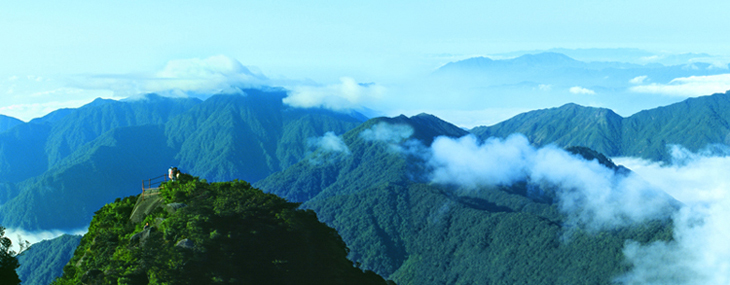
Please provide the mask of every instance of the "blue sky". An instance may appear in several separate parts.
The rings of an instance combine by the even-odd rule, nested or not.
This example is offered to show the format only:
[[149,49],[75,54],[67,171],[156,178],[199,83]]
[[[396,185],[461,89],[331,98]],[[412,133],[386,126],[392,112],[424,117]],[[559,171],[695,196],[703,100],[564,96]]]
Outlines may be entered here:
[[[557,48],[637,48],[666,53],[702,52],[725,56],[730,47],[730,19],[724,13],[730,9],[730,3],[718,1],[382,1],[36,1],[8,2],[0,5],[0,104],[0,113],[27,120],[61,107],[76,107],[97,97],[124,98],[137,92],[156,91],[169,86],[154,80],[167,73],[194,80],[211,90],[231,80],[213,76],[213,83],[202,84],[221,64],[241,80],[268,78],[270,84],[280,84],[292,89],[315,84],[330,90],[340,90],[351,80],[377,83],[379,90],[360,90],[371,99],[353,100],[353,104],[366,103],[388,115],[426,111],[439,114],[439,99],[431,99],[415,108],[408,108],[409,103],[419,98],[411,84],[445,63],[470,57],[515,51]],[[454,120],[460,116],[493,116],[495,120],[528,109],[516,100],[514,106],[488,107],[452,106],[441,115]],[[252,71],[240,76],[237,63]],[[182,65],[183,72],[171,70]],[[555,106],[565,102],[556,99]]]

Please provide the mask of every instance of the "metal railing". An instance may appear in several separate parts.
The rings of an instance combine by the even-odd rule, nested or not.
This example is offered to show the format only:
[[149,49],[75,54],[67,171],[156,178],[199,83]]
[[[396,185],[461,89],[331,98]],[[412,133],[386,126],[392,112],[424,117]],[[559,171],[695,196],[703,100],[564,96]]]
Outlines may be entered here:
[[144,180],[143,179],[142,192],[142,196],[143,198],[145,194],[149,194],[153,191],[159,189],[160,185],[164,182],[168,181],[168,175],[166,174],[160,176]]

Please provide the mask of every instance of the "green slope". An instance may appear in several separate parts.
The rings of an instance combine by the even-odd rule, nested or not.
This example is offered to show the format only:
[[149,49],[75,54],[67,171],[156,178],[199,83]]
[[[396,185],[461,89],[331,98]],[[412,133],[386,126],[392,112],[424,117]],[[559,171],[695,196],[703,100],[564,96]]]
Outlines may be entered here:
[[[144,198],[162,200],[161,206],[142,221],[130,222],[130,216],[140,197],[128,197],[106,205],[98,211],[70,262],[64,269],[64,276],[53,284],[224,284],[387,284],[382,278],[371,272],[363,272],[346,259],[347,248],[335,231],[319,222],[312,211],[296,210],[298,204],[288,202],[274,195],[266,194],[241,181],[210,184],[185,176],[183,182],[165,183],[160,196]],[[152,225],[150,229],[142,228],[146,221]]]
[[63,235],[54,239],[42,241],[33,245],[21,255],[18,258],[20,266],[17,270],[18,274],[24,285],[45,285],[49,284],[56,278],[61,276],[63,268],[72,257],[81,239],[81,236]]
[[551,143],[563,147],[576,145],[589,147],[609,156],[633,156],[660,161],[667,161],[671,159],[666,145],[676,144],[681,145],[693,151],[697,151],[711,144],[730,144],[730,92],[688,99],[682,102],[663,107],[643,111],[624,119],[608,109],[585,107],[569,104],[556,108],[532,111],[518,115],[508,120],[492,126],[475,128],[470,131],[482,139],[490,137],[506,137],[513,133],[523,133],[534,145],[543,146]]
[[0,133],[4,132],[18,125],[23,123],[21,120],[11,117],[3,115],[0,115]]
[[176,157],[179,163],[180,168],[212,181],[225,181],[233,179],[243,179],[254,182],[264,178],[272,173],[283,169],[299,161],[307,151],[307,138],[320,136],[329,131],[340,134],[359,125],[361,121],[357,118],[349,115],[318,109],[297,109],[286,106],[281,101],[287,94],[281,90],[261,90],[245,89],[246,95],[221,95],[212,97],[189,111],[169,121],[166,125],[166,132],[171,146],[179,151]]
[[160,176],[167,168],[175,153],[173,149],[166,146],[166,139],[162,126],[142,126],[117,128],[104,134],[95,140],[81,147],[57,166],[41,175],[18,184],[19,194],[0,208],[0,215],[3,224],[10,225],[28,230],[81,228],[91,220],[94,207],[99,207],[115,197],[141,192],[141,179]]
[[297,162],[310,150],[308,139],[321,136],[328,132],[343,133],[361,123],[356,116],[317,109],[302,109],[290,108],[280,103],[285,93],[279,90],[245,90],[246,95],[216,95],[203,102],[196,99],[173,99],[150,95],[135,101],[100,100],[45,121],[20,125],[0,135],[0,178],[9,175],[13,177],[0,180],[0,221],[10,227],[21,227],[27,230],[42,229],[77,229],[89,223],[93,210],[115,197],[137,194],[141,189],[141,180],[164,175],[170,165],[176,165],[186,173],[194,173],[212,181],[243,179],[255,181]]
[[[321,220],[337,230],[350,248],[349,258],[365,268],[404,284],[610,284],[614,278],[627,271],[622,252],[625,241],[631,239],[641,242],[671,238],[671,226],[661,221],[608,231],[590,233],[579,230],[567,237],[562,225],[567,218],[549,200],[527,198],[529,187],[526,183],[473,190],[462,189],[426,183],[421,157],[408,155],[420,147],[412,141],[416,138],[427,147],[436,135],[462,136],[465,132],[432,116],[420,115],[412,118],[401,117],[372,119],[341,137],[352,153],[323,163],[312,163],[305,160],[256,184],[262,190],[303,202],[302,207],[314,210]],[[382,124],[410,126],[413,130],[410,136],[396,140],[368,140],[364,134]],[[586,148],[572,148],[572,152],[590,159],[595,158],[608,167],[620,172],[620,168],[602,155]]]

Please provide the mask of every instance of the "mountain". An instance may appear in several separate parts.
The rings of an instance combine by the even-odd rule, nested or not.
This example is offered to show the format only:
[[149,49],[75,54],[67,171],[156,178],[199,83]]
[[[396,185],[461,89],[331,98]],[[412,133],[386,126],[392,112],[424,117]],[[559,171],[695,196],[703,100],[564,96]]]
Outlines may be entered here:
[[98,210],[73,257],[64,268],[62,277],[52,284],[108,284],[113,283],[136,284],[210,284],[219,283],[242,284],[386,284],[385,280],[371,272],[363,272],[346,259],[347,249],[337,232],[318,221],[314,212],[297,209],[298,205],[251,187],[248,183],[242,181],[207,183],[184,174],[180,181],[164,183],[158,194],[127,197],[106,205]]
[[10,227],[20,227],[27,230],[46,229],[76,229],[89,223],[94,210],[112,199],[139,193],[142,180],[163,175],[172,164],[184,172],[193,173],[211,181],[242,179],[254,182],[297,162],[311,150],[309,140],[331,132],[340,134],[360,124],[362,120],[358,114],[346,114],[320,109],[302,109],[289,107],[280,101],[286,96],[286,91],[246,89],[243,95],[215,95],[204,101],[185,98],[168,98],[150,94],[140,99],[128,101],[98,100],[80,108],[49,115],[36,121],[22,124],[0,134],[0,224]]
[[[410,118],[403,116],[392,118],[383,117],[369,120],[361,125],[342,135],[342,140],[347,146],[351,154],[334,152],[327,150],[320,150],[312,156],[280,172],[275,173],[263,180],[254,184],[257,187],[295,202],[304,202],[328,196],[332,192],[354,192],[381,184],[403,182],[406,178],[407,165],[403,159],[388,150],[388,145],[372,144],[372,140],[392,140],[398,142],[406,138],[412,138],[428,144],[438,135],[444,135],[454,137],[459,137],[467,134],[467,132],[434,116],[426,114],[421,114]],[[370,140],[361,138],[361,134],[374,127],[377,132],[372,136],[381,136]],[[374,169],[380,170],[375,173]]]
[[[339,137],[350,151],[318,150],[302,161],[255,184],[263,190],[303,203],[302,208],[314,210],[321,221],[336,229],[350,249],[349,258],[365,268],[402,284],[452,284],[456,283],[519,284],[608,284],[617,276],[627,271],[621,252],[625,242],[630,239],[643,243],[671,239],[671,228],[664,219],[597,233],[586,230],[579,230],[566,237],[568,217],[551,198],[539,198],[530,193],[554,190],[523,181],[516,184],[473,189],[450,185],[432,183],[428,174],[430,165],[424,161],[436,137],[462,137],[466,132],[433,116],[423,114],[413,117],[375,118]],[[602,155],[586,148],[572,148],[572,153],[585,159],[596,159],[614,172],[625,173],[626,169],[615,165]]]
[[669,161],[671,157],[667,146],[674,144],[681,145],[692,151],[697,151],[713,144],[730,144],[730,92],[688,99],[671,105],[643,111],[626,118],[620,116],[607,109],[587,107],[569,104],[556,108],[538,110],[524,113],[492,126],[475,128],[470,131],[482,139],[493,137],[505,137],[514,133],[522,133],[534,144],[539,146],[554,144],[562,147],[569,146],[585,146],[596,150],[609,156],[629,156],[640,157],[657,161]]
[[[656,63],[639,64],[614,61],[581,61],[556,52],[543,52],[534,54],[525,54],[512,58],[496,58],[476,57],[448,63],[435,70],[425,81],[424,92],[439,94],[448,94],[455,99],[444,101],[450,108],[456,108],[458,102],[463,106],[468,105],[473,111],[492,108],[509,108],[536,109],[568,102],[585,105],[599,104],[612,109],[621,114],[632,114],[648,108],[675,103],[677,99],[669,88],[659,93],[649,91],[655,85],[676,85],[687,80],[680,79],[725,74],[728,66],[718,66],[700,61],[692,61],[674,65],[664,65]],[[519,98],[519,105],[515,105],[515,98]],[[714,62],[718,59],[705,58]]]
[[23,123],[21,120],[14,118],[2,115],[0,115],[0,133],[1,133],[8,130],[15,126]]
[[56,278],[61,276],[63,272],[63,268],[72,257],[81,239],[81,236],[69,235],[63,235],[51,240],[45,240],[32,245],[29,249],[23,252],[18,258],[20,265],[17,272],[24,285],[44,285],[49,284]]
[[172,147],[179,150],[175,158],[179,161],[179,168],[213,181],[224,181],[239,179],[255,182],[300,160],[308,150],[307,139],[324,135],[327,132],[342,133],[360,124],[362,120],[357,116],[320,109],[301,109],[288,107],[280,101],[287,95],[283,90],[269,92],[258,90],[246,90],[246,96],[229,95],[215,96],[168,122],[165,126],[168,142]]

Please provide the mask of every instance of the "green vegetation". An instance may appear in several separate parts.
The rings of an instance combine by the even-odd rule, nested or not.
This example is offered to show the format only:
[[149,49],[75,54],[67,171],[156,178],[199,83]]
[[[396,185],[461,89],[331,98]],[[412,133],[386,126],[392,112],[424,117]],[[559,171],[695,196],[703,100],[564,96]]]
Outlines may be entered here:
[[619,156],[632,156],[667,162],[671,159],[667,146],[674,144],[682,145],[692,151],[697,151],[712,144],[730,144],[730,92],[688,99],[682,102],[663,107],[642,111],[624,119],[609,109],[585,107],[574,104],[567,104],[558,108],[539,110],[524,113],[492,126],[475,128],[470,131],[483,139],[494,136],[503,138],[515,133],[523,133],[534,145],[541,146],[555,144],[562,147],[573,146],[585,146],[612,157]]
[[[181,181],[164,183],[158,195],[118,199],[97,211],[86,234],[68,265],[64,269],[63,277],[55,281],[54,284],[247,284],[385,284],[384,280],[372,272],[363,272],[346,259],[347,248],[335,230],[318,221],[312,210],[297,210],[298,205],[271,194],[266,194],[243,181],[210,183],[185,175]],[[159,207],[151,210],[150,214],[136,222],[129,220],[136,208],[150,203],[159,203]],[[148,223],[152,226],[145,230],[144,223]]]
[[[609,284],[612,280],[629,269],[622,252],[624,244],[629,239],[643,243],[673,238],[669,221],[655,221],[631,227],[595,232],[563,227],[566,218],[551,199],[539,199],[528,195],[531,186],[526,183],[489,188],[465,189],[427,183],[420,156],[410,156],[406,147],[418,147],[407,140],[416,138],[427,146],[438,135],[461,136],[459,129],[431,116],[420,115],[416,117],[376,118],[341,136],[352,154],[323,163],[314,163],[306,160],[255,184],[262,189],[303,203],[302,208],[314,210],[321,221],[336,229],[351,249],[348,257],[365,268],[402,284]],[[361,133],[381,123],[407,125],[413,129],[413,134],[399,143],[363,139]],[[571,147],[569,151],[589,159],[595,159],[610,168],[621,169],[603,155],[585,147]]]
[[56,112],[48,117],[16,126],[0,135],[0,224],[29,230],[83,227],[91,221],[92,209],[97,209],[110,200],[139,193],[141,180],[162,175],[170,165],[178,166],[183,172],[194,173],[211,181],[229,181],[235,179],[256,181],[297,162],[311,150],[307,143],[308,138],[321,136],[330,131],[340,134],[360,124],[362,120],[358,116],[317,109],[300,109],[287,107],[280,101],[286,94],[281,90],[263,90],[245,89],[243,95],[216,95],[207,100],[167,98],[151,94],[135,101],[97,100],[81,108]]
[[63,235],[51,240],[45,240],[38,243],[34,244],[20,255],[18,259],[20,266],[17,270],[18,275],[24,285],[45,285],[49,284],[56,278],[61,276],[63,268],[71,258],[81,239],[81,236],[71,235]]
[[[20,280],[16,271],[19,265],[17,257],[17,253],[11,249],[12,242],[9,238],[4,236],[5,232],[5,228],[0,226],[0,282],[3,284],[13,285],[14,284],[20,284]],[[21,244],[21,251],[23,249]]]

